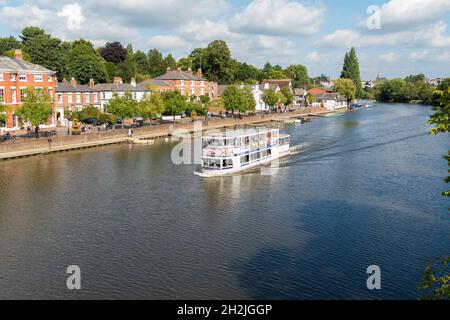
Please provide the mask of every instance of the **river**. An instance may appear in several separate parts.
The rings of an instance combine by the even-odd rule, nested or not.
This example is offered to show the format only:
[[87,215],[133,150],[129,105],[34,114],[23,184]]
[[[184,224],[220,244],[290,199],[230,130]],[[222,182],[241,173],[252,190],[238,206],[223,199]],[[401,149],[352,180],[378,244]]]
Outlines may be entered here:
[[[0,162],[0,299],[256,299],[415,299],[425,263],[444,253],[450,253],[450,202],[440,194],[448,187],[443,180],[447,173],[447,163],[442,158],[450,148],[448,136],[429,136],[427,120],[432,111],[425,106],[377,104],[372,108],[321,118],[303,125],[281,124],[282,132],[290,134],[295,153],[281,162],[276,175],[261,175],[259,171],[206,180],[193,174],[194,167],[187,165],[175,166],[169,157],[174,144],[159,141],[154,145],[120,145]],[[70,264],[81,267],[81,290],[70,291],[66,287],[66,269]],[[382,290],[368,291],[366,268],[377,264],[381,268]]]

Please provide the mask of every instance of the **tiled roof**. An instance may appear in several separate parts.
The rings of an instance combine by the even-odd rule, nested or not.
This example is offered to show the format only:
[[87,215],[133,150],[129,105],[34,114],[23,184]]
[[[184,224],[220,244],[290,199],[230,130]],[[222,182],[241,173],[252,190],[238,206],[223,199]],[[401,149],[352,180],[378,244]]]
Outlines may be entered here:
[[77,84],[74,86],[69,82],[65,81],[67,82],[58,82],[58,86],[57,87],[56,92],[94,92],[96,91],[92,89],[88,86],[90,85],[83,85]]
[[149,80],[144,81],[140,83],[139,82],[139,86],[146,88],[146,87],[150,85],[151,86],[166,87],[170,87],[174,86],[170,83],[166,81],[157,79],[151,79]]
[[206,79],[199,77],[193,73],[192,74],[188,72],[180,71],[182,72],[176,71],[167,71],[166,74],[160,76],[155,78],[154,80],[183,80],[206,81]]
[[102,83],[100,84],[96,84],[94,87],[94,91],[104,91],[111,92],[109,91],[116,92],[127,92],[125,91],[134,92],[140,92],[145,90],[145,88],[139,85],[133,86],[135,85],[127,84],[107,83]]
[[6,56],[0,56],[0,70],[13,72],[18,73],[18,72],[45,73],[55,74],[55,72],[51,70],[45,68],[39,65],[34,64],[27,61],[14,58],[4,57]]

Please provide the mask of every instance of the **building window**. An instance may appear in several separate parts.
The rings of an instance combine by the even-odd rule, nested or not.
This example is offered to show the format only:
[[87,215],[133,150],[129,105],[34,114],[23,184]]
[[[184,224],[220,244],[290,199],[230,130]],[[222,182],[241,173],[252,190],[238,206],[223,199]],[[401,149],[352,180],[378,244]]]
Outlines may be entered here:
[[94,94],[94,104],[98,103],[98,95],[96,94]]
[[195,85],[195,81],[191,81],[191,86],[194,87]]
[[27,80],[27,76],[22,74],[19,76],[19,81],[24,82],[28,81]]
[[201,81],[201,86],[205,86],[205,82],[203,81]]
[[85,96],[85,103],[90,104],[90,93],[86,93]]
[[50,88],[48,89],[48,93],[51,99],[52,102],[53,100],[53,90],[54,89]]
[[3,103],[4,101],[4,88],[0,88],[0,103]]
[[205,91],[202,87],[201,92],[202,97],[205,93]]
[[0,73],[0,81],[4,81],[4,78],[3,73]]
[[133,92],[133,99],[136,100],[137,100],[137,93],[135,92]]
[[50,74],[48,77],[48,82],[52,82],[53,80],[53,78]]
[[22,103],[25,99],[26,97],[26,90],[27,89],[23,88],[21,89],[20,90],[20,97]]
[[106,93],[104,92],[102,92],[102,99],[105,100],[106,100]]
[[16,81],[16,75],[14,74],[10,74],[10,81]]
[[72,104],[73,102],[73,95],[74,94],[70,93],[68,95],[68,104]]
[[34,81],[37,82],[42,82],[43,80],[43,76],[41,75],[34,75]]
[[195,94],[195,90],[193,87],[190,91],[191,95]]
[[12,103],[17,103],[17,97],[16,88],[11,88],[11,99]]
[[185,89],[183,88],[181,88],[180,91],[183,96],[185,93]]
[[63,103],[63,95],[62,94],[58,94],[58,103],[61,104]]
[[184,80],[180,80],[180,85],[183,86],[184,86]]
[[82,94],[78,93],[76,95],[76,102],[77,104],[81,104],[81,95]]

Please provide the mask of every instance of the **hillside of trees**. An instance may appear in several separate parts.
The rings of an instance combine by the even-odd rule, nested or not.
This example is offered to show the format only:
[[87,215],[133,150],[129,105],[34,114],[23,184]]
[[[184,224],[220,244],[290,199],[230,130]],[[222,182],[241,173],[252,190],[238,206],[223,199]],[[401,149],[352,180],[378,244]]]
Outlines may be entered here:
[[196,48],[186,57],[181,58],[177,61],[171,53],[165,56],[156,49],[151,49],[146,52],[139,50],[133,50],[132,44],[124,45],[116,41],[107,43],[96,49],[89,40],[81,39],[69,42],[60,40],[39,27],[25,27],[17,39],[12,36],[0,38],[0,55],[14,56],[14,49],[22,49],[25,59],[50,69],[56,71],[59,80],[75,77],[81,84],[86,84],[91,77],[97,82],[111,82],[115,76],[120,76],[125,82],[129,82],[134,77],[138,82],[164,74],[168,67],[175,69],[181,66],[185,71],[189,68],[195,70],[201,68],[205,77],[220,84],[226,84],[243,83],[247,84],[258,83],[265,79],[291,78],[295,87],[303,87],[310,82],[307,69],[301,65],[291,65],[284,69],[280,66],[267,63],[262,69],[249,64],[240,62],[233,58],[230,50],[226,42],[219,40],[213,41],[205,48]]

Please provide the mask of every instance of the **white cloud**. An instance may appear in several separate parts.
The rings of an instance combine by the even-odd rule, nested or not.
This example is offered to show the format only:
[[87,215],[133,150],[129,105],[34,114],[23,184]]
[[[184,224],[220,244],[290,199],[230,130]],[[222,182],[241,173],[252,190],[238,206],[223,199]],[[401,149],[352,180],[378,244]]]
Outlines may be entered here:
[[388,33],[361,33],[347,29],[337,30],[330,34],[323,36],[315,42],[316,45],[324,47],[358,47],[397,46],[435,48],[439,48],[450,47],[450,36],[446,35],[448,25],[441,21],[437,23],[407,30]]
[[153,37],[149,40],[149,45],[152,47],[164,50],[165,51],[169,50],[167,51],[182,49],[190,49],[191,47],[189,43],[187,42],[181,37],[177,35],[158,35]]
[[381,6],[381,21],[383,29],[406,29],[420,25],[432,23],[442,17],[450,11],[450,0],[391,0]]
[[397,56],[396,53],[392,52],[388,52],[390,53],[381,54],[379,57],[380,60],[390,63],[395,61],[397,60]]
[[127,27],[123,25],[112,23],[95,15],[84,16],[83,11],[89,13],[89,11],[85,10],[78,4],[67,5],[57,12],[47,9],[42,9],[35,5],[24,4],[16,7],[10,6],[6,6],[0,9],[0,21],[9,26],[13,30],[19,32],[26,26],[36,26],[44,29],[51,34],[64,40],[73,40],[81,37],[90,40],[96,45],[102,45],[109,40],[118,40],[126,42],[124,43],[134,42],[139,40],[139,33],[137,29]]
[[296,1],[282,0],[255,0],[247,6],[243,12],[236,15],[233,19],[231,24],[233,30],[245,33],[272,35],[287,35],[294,34],[301,35],[312,34],[317,32],[322,22],[325,9],[323,6],[306,6]]
[[65,17],[67,20],[66,25],[69,30],[80,30],[85,19],[82,12],[82,7],[77,3],[73,3],[75,4],[68,4],[64,6],[63,7],[63,8],[56,14],[61,17]]
[[88,0],[87,7],[94,12],[101,12],[103,17],[108,17],[126,24],[130,26],[136,26],[144,28],[163,27],[167,27],[174,28],[194,20],[210,17],[214,17],[228,10],[228,6],[226,0],[167,0],[163,1],[159,0],[111,0],[107,1],[103,0]]
[[319,62],[323,60],[324,57],[318,52],[317,51],[313,51],[309,53],[308,54],[306,58],[306,59],[309,63],[313,63],[314,64]]

